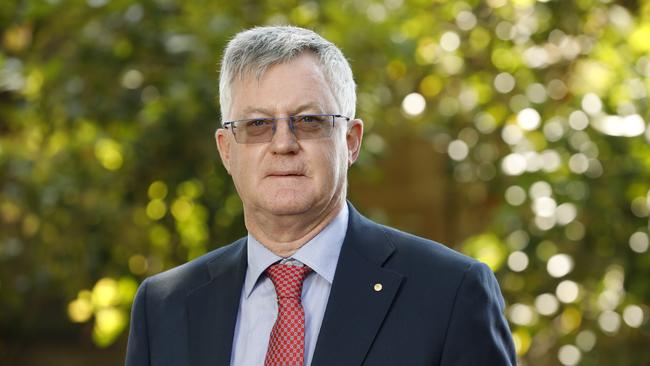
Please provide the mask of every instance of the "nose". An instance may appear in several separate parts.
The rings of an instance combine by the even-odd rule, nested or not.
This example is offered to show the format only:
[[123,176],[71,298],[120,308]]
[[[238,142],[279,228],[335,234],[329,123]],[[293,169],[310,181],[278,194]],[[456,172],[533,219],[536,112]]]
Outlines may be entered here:
[[278,154],[289,154],[296,153],[299,149],[299,145],[296,137],[294,133],[290,127],[290,123],[289,119],[277,119],[276,122],[276,128],[273,136],[271,142],[271,149],[273,153]]

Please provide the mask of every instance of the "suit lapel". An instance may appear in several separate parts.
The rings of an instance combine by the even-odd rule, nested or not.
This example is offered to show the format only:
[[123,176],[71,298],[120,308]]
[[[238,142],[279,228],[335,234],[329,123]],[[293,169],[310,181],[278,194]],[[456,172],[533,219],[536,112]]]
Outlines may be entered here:
[[382,267],[384,262],[388,259],[395,249],[380,228],[361,216],[350,204],[350,212],[348,228],[341,252],[313,358],[312,366],[338,365],[361,365],[387,313],[400,286],[403,276],[395,272]]
[[246,239],[240,239],[218,257],[211,261],[207,265],[210,276],[210,281],[190,292],[187,298],[187,305],[189,325],[189,340],[190,364],[194,366],[215,365],[228,365],[230,362],[233,338],[239,304],[240,296],[247,265],[246,248]]

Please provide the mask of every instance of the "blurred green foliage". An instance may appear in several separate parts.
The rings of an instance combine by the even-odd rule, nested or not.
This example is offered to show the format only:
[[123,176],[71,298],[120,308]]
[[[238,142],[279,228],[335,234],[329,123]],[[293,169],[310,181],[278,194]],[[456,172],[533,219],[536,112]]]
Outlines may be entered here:
[[218,159],[211,137],[220,120],[216,103],[219,53],[229,38],[242,29],[261,24],[292,24],[312,28],[341,47],[350,60],[358,85],[358,116],[366,122],[364,149],[357,170],[382,178],[380,157],[405,149],[390,143],[410,134],[431,143],[431,157],[443,155],[448,162],[440,178],[454,185],[469,205],[487,213],[481,231],[460,246],[467,253],[489,264],[498,274],[508,305],[507,311],[522,365],[575,364],[641,365],[650,363],[650,257],[648,243],[650,200],[650,118],[650,1],[574,0],[518,0],[252,1],[8,0],[0,3],[0,337],[16,341],[33,339],[46,334],[73,334],[79,330],[71,322],[93,324],[92,338],[97,346],[108,346],[125,333],[130,305],[139,280],[184,262],[245,234],[239,198]]

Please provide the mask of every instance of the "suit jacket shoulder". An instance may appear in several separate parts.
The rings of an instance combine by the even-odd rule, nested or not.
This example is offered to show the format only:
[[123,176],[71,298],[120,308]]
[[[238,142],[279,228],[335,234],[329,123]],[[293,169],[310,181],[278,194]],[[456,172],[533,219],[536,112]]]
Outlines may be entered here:
[[457,270],[463,271],[479,262],[475,259],[454,250],[440,243],[404,232],[397,229],[382,225],[376,224],[379,230],[383,231],[386,239],[392,243],[397,251],[396,255],[403,255],[417,261],[421,260],[437,267],[440,269]]
[[231,264],[237,264],[242,258],[242,254],[245,258],[245,249],[246,239],[242,238],[230,244],[222,247],[221,247],[183,264],[147,278],[148,293],[156,293],[150,295],[159,299],[163,299],[177,294],[185,297],[189,292],[209,281],[213,277],[217,275]]
[[215,250],[187,263],[146,279],[139,288],[133,303],[131,322],[126,358],[126,366],[164,365],[175,366],[229,365],[232,341],[241,290],[246,269],[246,239],[243,238],[229,245]]
[[361,215],[350,205],[350,219],[315,352],[313,366],[338,365],[515,365],[514,348],[507,323],[503,315],[504,302],[492,271],[484,264],[435,242],[375,223]]

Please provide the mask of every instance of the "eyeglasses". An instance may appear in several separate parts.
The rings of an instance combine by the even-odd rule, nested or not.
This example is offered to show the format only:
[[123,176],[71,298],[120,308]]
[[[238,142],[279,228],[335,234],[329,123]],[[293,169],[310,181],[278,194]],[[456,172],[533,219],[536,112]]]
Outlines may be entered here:
[[269,118],[256,118],[231,121],[223,123],[224,128],[231,130],[237,143],[251,144],[258,143],[263,143],[271,141],[276,130],[278,120],[288,120],[289,127],[297,140],[301,140],[325,138],[331,136],[335,121],[338,119],[350,120],[351,118],[336,114],[316,114],[314,115],[298,115],[285,117]]

